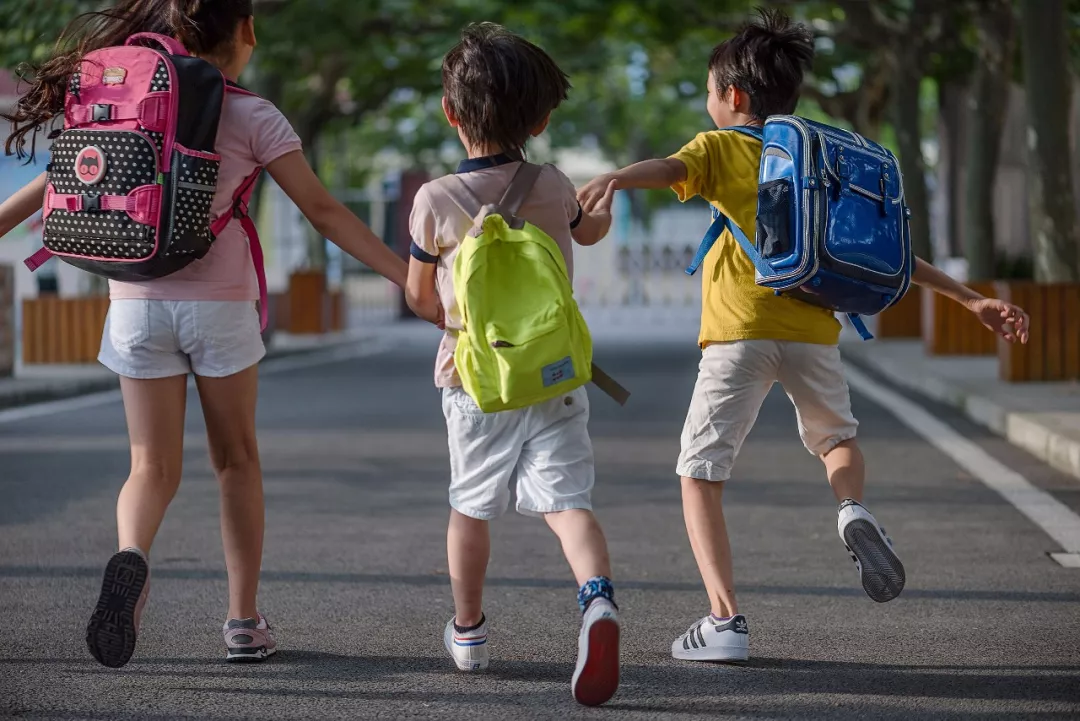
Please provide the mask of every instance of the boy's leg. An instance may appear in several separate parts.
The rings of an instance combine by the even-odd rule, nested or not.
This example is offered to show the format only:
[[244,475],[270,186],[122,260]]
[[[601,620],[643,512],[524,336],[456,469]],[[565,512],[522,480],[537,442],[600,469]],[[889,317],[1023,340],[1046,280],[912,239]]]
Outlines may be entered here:
[[527,515],[542,515],[559,540],[579,586],[578,601],[582,616],[577,661],[571,684],[572,693],[578,702],[587,705],[602,705],[615,694],[619,681],[619,643],[620,635],[606,539],[591,509],[591,493],[595,475],[593,449],[588,433],[589,401],[586,388],[578,388],[565,396],[528,408],[528,439],[523,448],[518,468],[518,511]]
[[488,522],[504,513],[510,499],[509,483],[520,455],[524,437],[523,411],[513,411],[485,415],[461,387],[443,390],[443,408],[447,426],[451,468],[449,496],[451,511],[447,536],[447,552],[456,615],[448,622],[444,631],[444,644],[460,671],[484,670],[488,665],[487,629],[482,604],[483,585],[490,553]]
[[563,511],[544,514],[545,521],[559,539],[563,552],[573,571],[578,587],[584,586],[588,580],[597,577],[610,578],[611,572],[606,539],[595,516],[591,511],[583,509],[571,509]]
[[723,485],[728,480],[741,447],[757,418],[761,405],[775,381],[779,360],[778,345],[771,341],[741,341],[710,345],[703,352],[697,381],[682,434],[682,448],[677,469],[681,478],[684,518],[692,549],[710,600],[711,614],[700,620],[673,644],[672,651],[676,658],[688,660],[745,660],[748,656],[748,633],[745,618],[738,614],[734,588],[731,551],[722,506]]
[[855,438],[837,443],[832,449],[820,455],[825,465],[829,482],[838,501],[849,499],[861,502],[863,498],[865,475],[865,465],[863,456]]
[[861,503],[865,476],[863,457],[855,439],[858,424],[851,412],[849,392],[838,347],[797,343],[784,343],[780,380],[796,408],[801,436],[807,450],[823,459],[834,494],[841,503],[838,512],[838,532],[857,568],[865,591],[875,601],[886,602],[899,595],[905,584],[905,571],[884,529]]
[[723,482],[715,482],[682,476],[681,481],[684,519],[688,535],[698,568],[710,599],[710,611],[717,618],[728,618],[738,613],[734,589],[731,549],[722,507]]
[[455,624],[461,627],[470,628],[480,625],[483,616],[482,605],[483,588],[490,552],[489,521],[472,518],[451,508],[447,539],[447,555],[455,608]]

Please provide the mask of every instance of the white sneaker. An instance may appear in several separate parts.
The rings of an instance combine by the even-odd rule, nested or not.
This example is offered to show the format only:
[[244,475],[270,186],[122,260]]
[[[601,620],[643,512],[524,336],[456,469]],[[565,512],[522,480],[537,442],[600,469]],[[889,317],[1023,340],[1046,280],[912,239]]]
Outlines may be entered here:
[[447,623],[444,634],[444,644],[460,671],[480,671],[488,668],[490,658],[487,643],[486,619],[478,628],[466,632],[460,633],[455,630],[454,618]]
[[840,505],[838,513],[838,532],[859,572],[864,590],[872,600],[882,603],[895,599],[904,588],[906,579],[903,565],[893,549],[892,541],[870,512],[858,502],[848,499]]
[[674,659],[696,661],[748,661],[748,624],[744,615],[738,614],[724,621],[718,621],[710,615],[703,618],[695,624],[672,644],[672,655]]
[[615,606],[605,598],[598,598],[590,604],[583,617],[579,640],[579,648],[576,666],[572,681],[572,690],[575,700],[584,705],[597,706],[606,702],[614,695],[619,685],[620,655],[619,651],[620,629]]

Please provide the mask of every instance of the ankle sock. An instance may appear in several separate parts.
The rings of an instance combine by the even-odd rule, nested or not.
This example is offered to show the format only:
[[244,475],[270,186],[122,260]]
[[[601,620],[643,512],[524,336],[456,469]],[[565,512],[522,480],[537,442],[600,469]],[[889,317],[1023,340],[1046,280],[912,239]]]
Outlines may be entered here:
[[711,613],[710,618],[713,623],[719,625],[727,622],[731,620],[734,616],[720,617],[713,613]]
[[466,633],[474,631],[480,628],[486,621],[486,616],[482,614],[480,621],[476,624],[472,626],[464,627],[457,624],[456,617],[453,625],[456,633]]
[[599,598],[603,598],[607,600],[617,607],[614,600],[614,591],[612,583],[609,578],[602,576],[597,576],[587,580],[578,593],[578,602],[580,611],[584,614],[591,603]]

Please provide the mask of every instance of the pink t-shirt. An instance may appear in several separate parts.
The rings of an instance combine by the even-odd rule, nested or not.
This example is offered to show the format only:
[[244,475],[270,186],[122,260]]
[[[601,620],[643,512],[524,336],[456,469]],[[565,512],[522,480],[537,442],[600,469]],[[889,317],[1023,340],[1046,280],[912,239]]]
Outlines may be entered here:
[[[475,203],[494,204],[499,201],[521,164],[505,156],[465,160],[455,174],[436,179],[422,186],[414,200],[410,223],[413,257],[422,262],[437,264],[436,279],[448,331],[461,330],[462,325],[453,287],[453,265],[461,242],[473,226]],[[533,189],[517,214],[548,234],[562,250],[571,279],[573,275],[572,229],[580,222],[581,211],[572,182],[553,165],[545,165]],[[440,388],[461,386],[454,365],[455,338],[448,332],[443,338],[438,351],[435,372],[435,385]]]
[[[283,114],[270,102],[259,97],[230,92],[226,94],[215,149],[222,157],[217,188],[212,207],[214,218],[230,212],[234,193],[256,167],[265,166],[290,152],[301,149],[301,141]],[[175,273],[160,279],[140,282],[110,281],[110,298],[115,299],[247,301],[259,299],[259,292],[247,237],[238,220],[233,219],[216,239],[207,255]]]

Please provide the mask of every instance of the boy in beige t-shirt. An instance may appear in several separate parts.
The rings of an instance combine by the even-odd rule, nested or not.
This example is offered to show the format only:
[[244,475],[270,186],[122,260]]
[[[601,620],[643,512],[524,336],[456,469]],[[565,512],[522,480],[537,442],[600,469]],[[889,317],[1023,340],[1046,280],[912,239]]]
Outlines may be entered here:
[[[452,508],[447,540],[449,568],[456,613],[444,630],[444,644],[461,671],[483,670],[489,663],[486,620],[482,608],[483,587],[490,550],[488,522],[504,513],[510,501],[510,483],[516,483],[518,512],[543,517],[558,537],[580,587],[578,601],[583,617],[572,690],[577,701],[589,705],[603,704],[616,692],[619,674],[619,630],[606,542],[590,506],[595,464],[588,431],[589,401],[584,386],[555,399],[516,410],[485,414],[462,388],[454,366],[454,337],[463,328],[453,288],[453,262],[481,204],[498,203],[521,164],[527,139],[543,132],[554,109],[565,99],[569,86],[565,75],[543,50],[497,26],[486,24],[466,28],[460,43],[448,53],[443,63],[444,111],[469,154],[454,174],[426,183],[415,197],[410,227],[413,241],[406,295],[410,306],[422,319],[445,322],[447,332],[440,345],[434,379],[442,391],[451,462],[450,504]],[[548,234],[561,250],[572,278],[573,266],[572,242],[591,246],[609,232],[612,189],[590,213],[583,213],[573,185],[555,166],[547,165],[517,214]]]

